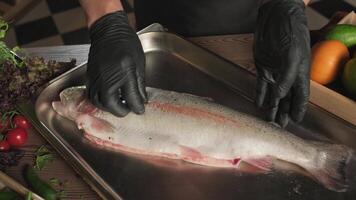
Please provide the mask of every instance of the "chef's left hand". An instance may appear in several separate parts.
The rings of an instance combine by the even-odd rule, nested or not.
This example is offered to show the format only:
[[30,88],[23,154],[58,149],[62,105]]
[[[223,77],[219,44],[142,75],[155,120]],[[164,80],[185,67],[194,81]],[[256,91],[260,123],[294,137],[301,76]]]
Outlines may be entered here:
[[259,10],[257,25],[254,37],[254,57],[257,70],[257,79],[256,104],[260,107],[266,105],[268,110],[267,119],[270,121],[276,122],[283,127],[287,125],[290,118],[296,122],[300,122],[303,118],[306,111],[309,97],[310,51],[310,38],[306,16],[304,12],[305,6],[303,0],[272,0],[261,6]]

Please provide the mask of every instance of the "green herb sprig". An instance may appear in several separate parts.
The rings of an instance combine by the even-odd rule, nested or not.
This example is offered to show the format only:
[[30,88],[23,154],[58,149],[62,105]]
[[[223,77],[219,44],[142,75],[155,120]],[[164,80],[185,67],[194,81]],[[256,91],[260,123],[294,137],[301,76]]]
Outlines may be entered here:
[[54,160],[55,156],[45,145],[42,145],[41,147],[36,150],[35,155],[35,163],[34,168],[38,170],[42,170],[46,165]]

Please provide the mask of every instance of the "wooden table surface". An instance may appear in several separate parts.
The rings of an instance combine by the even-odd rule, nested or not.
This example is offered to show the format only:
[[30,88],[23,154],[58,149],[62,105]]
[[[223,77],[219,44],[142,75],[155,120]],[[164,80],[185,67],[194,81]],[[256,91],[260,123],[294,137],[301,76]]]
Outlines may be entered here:
[[[192,42],[217,54],[232,62],[240,65],[251,71],[254,71],[254,66],[252,56],[252,34],[244,34],[242,35],[212,36],[208,37],[190,38]],[[44,168],[40,173],[40,175],[43,179],[48,180],[55,177],[66,183],[64,188],[66,196],[64,199],[72,200],[81,199],[90,200],[99,198],[92,189],[83,181],[79,175],[75,173],[67,163],[57,154],[55,160]],[[31,48],[27,50],[30,56],[41,56],[47,59],[54,59],[60,61],[68,61],[72,58],[76,59],[78,64],[85,62],[87,59],[89,45],[75,45],[73,46],[61,46],[51,47]],[[6,173],[25,185],[21,172],[23,166],[28,163],[32,164],[34,160],[34,151],[42,145],[48,145],[38,132],[32,129],[29,134],[29,142],[21,149],[25,151],[25,156],[21,160],[19,165],[8,169]]]

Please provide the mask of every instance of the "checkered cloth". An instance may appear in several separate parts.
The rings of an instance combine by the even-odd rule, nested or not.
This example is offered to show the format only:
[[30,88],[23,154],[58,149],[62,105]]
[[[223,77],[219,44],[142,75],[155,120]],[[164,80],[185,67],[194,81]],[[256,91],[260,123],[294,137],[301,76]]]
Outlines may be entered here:
[[[89,43],[89,38],[88,31],[85,20],[85,16],[77,0],[41,0],[39,4],[32,10],[28,13],[20,20],[11,26],[6,41],[10,46],[14,46],[18,45],[23,47],[38,46],[64,45]],[[340,10],[347,11],[351,11],[355,9],[356,5],[356,0],[312,0],[310,5],[306,11],[308,18],[309,28],[313,30],[321,27],[326,24],[333,13]],[[125,10],[132,15],[133,10],[132,5],[132,0],[122,0]]]

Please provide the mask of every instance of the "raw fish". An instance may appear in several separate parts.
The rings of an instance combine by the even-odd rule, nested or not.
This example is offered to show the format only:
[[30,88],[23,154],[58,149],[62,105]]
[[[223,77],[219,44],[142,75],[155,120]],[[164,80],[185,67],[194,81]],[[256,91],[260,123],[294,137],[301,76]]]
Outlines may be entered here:
[[75,122],[79,129],[83,130],[85,137],[95,144],[116,150],[146,155],[150,155],[182,160],[202,165],[217,167],[237,168],[242,160],[263,170],[270,170],[276,159],[295,164],[309,172],[315,179],[329,189],[340,192],[346,190],[345,168],[353,153],[351,149],[343,145],[304,140],[286,131],[264,121],[218,104],[209,99],[188,94],[152,88],[147,88],[148,97],[149,101],[145,107],[145,114],[139,115],[130,112],[126,117],[120,118],[93,106],[86,97],[85,87],[75,87],[66,89],[60,93],[60,101],[52,103],[55,112]]

